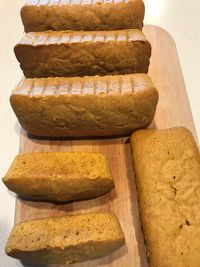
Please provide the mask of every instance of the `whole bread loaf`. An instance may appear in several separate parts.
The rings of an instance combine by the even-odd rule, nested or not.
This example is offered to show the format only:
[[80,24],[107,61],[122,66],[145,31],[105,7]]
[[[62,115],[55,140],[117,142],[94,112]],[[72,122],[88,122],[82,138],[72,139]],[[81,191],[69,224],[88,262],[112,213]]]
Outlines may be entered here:
[[144,236],[146,242],[149,261],[151,267],[200,267],[200,229],[199,225],[200,219],[200,203],[199,199],[200,193],[200,156],[199,151],[192,135],[186,128],[173,128],[165,130],[141,130],[134,133],[131,138],[133,160],[137,186],[141,219]]
[[8,188],[16,193],[20,196],[30,199],[57,201],[72,201],[93,198],[106,193],[114,188],[114,184],[107,159],[102,154],[85,152],[33,152],[35,153],[20,154],[16,157],[3,180],[3,181]]
[[7,255],[21,260],[25,263],[34,264],[66,264],[91,260],[103,257],[113,252],[121,247],[125,242],[125,238],[118,220],[114,214],[106,212],[102,212],[98,213],[91,213],[69,216],[49,218],[24,222],[14,226],[7,243],[6,250]]
[[151,122],[154,116],[158,99],[158,93],[149,76],[142,74],[136,74],[134,75],[108,76],[102,77],[97,76],[93,77],[59,78],[37,79],[25,79],[17,87],[11,96],[10,101],[13,109],[20,123],[25,130],[35,136],[57,137],[100,136],[123,135],[129,134],[134,130],[147,127]]
[[54,30],[58,31],[63,30],[110,30],[132,28],[136,28],[141,29],[143,25],[144,13],[145,10],[143,1],[141,0],[91,0],[45,0],[30,0],[21,8],[21,17],[26,32],[34,32],[39,31]]
[[133,73],[147,73],[151,54],[151,46],[144,35],[140,30],[120,30],[116,31],[93,31],[89,32],[79,31],[76,32],[64,31],[31,32],[25,35],[21,42],[15,46],[14,50],[17,58],[24,73],[25,77],[30,78],[59,77],[93,75],[124,74]]

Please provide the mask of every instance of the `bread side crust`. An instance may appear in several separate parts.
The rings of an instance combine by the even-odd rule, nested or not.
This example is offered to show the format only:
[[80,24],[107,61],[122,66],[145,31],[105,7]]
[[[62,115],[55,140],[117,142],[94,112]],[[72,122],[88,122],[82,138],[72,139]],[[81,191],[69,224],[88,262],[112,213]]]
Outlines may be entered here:
[[17,155],[3,180],[3,181],[8,188],[18,194],[19,196],[30,199],[54,201],[58,202],[63,201],[71,201],[94,198],[100,195],[102,195],[108,192],[114,188],[114,183],[106,157],[99,153],[79,152],[37,152],[33,153],[29,153]]
[[[142,74],[135,75],[115,76],[102,77],[69,78],[56,79],[54,80],[36,79],[34,84],[32,80],[27,80],[13,92],[10,99],[11,105],[22,127],[28,132],[36,136],[56,137],[63,136],[70,136],[74,137],[85,136],[99,136],[126,135],[138,129],[147,127],[153,119],[158,101],[158,93],[149,76]],[[59,85],[55,87],[54,81]],[[70,83],[70,89],[66,84]],[[59,86],[62,82],[62,87]]]
[[151,54],[151,45],[140,30],[133,30],[108,31],[73,32],[68,31],[56,32],[49,31],[51,32],[28,33],[14,48],[15,53],[26,78],[65,77],[102,75],[111,75],[135,73],[147,73]]
[[114,30],[132,28],[142,29],[145,10],[143,1],[139,0],[120,1],[112,2],[114,1],[98,2],[93,1],[90,3],[89,1],[78,4],[72,0],[69,4],[63,3],[51,5],[51,0],[48,5],[42,5],[33,3],[28,5],[24,5],[21,10],[21,18],[26,32],[33,32],[51,30],[59,31],[62,30]]
[[54,264],[65,264],[86,261],[103,257],[113,252],[121,247],[125,242],[125,238],[119,222],[117,218],[114,214],[106,212],[102,212],[98,213],[89,213],[78,215],[58,217],[36,220],[21,223],[15,226],[12,231],[8,240],[6,248],[6,253],[10,256],[22,260],[26,263]]

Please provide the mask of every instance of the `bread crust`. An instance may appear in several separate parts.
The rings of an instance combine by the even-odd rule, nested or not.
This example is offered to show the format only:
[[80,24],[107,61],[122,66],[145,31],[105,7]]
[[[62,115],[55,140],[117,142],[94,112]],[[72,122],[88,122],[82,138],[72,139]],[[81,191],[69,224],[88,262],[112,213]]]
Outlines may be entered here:
[[10,100],[13,109],[20,123],[25,130],[35,136],[56,137],[104,136],[121,135],[131,134],[134,130],[147,127],[153,119],[158,101],[158,93],[149,76],[142,74],[135,74],[133,75],[107,76],[103,77],[96,76],[90,77],[35,79],[27,79],[23,80],[12,94]]
[[142,0],[130,0],[126,1],[122,0],[108,1],[79,1],[75,0],[67,1],[60,1],[56,3],[50,0],[47,4],[40,4],[40,1],[29,1],[29,4],[24,5],[21,10],[21,16],[24,26],[25,32],[31,32],[51,30],[59,31],[62,30],[84,30],[88,31],[99,30],[113,30],[133,28],[142,29],[145,10],[144,4]]
[[74,32],[66,31],[33,32],[26,34],[19,44],[16,45],[14,49],[16,56],[24,73],[25,77],[29,78],[62,77],[66,77],[91,75],[100,75],[138,73],[147,73],[151,54],[151,46],[144,35],[140,30],[120,30],[118,31],[106,31]]
[[151,267],[186,267],[190,266],[194,267],[198,267],[200,262],[200,230],[199,226],[200,212],[200,204],[199,200],[200,186],[200,156],[199,151],[192,135],[186,128],[179,127],[163,130],[141,130],[134,133],[131,138],[132,153],[138,194],[140,213],[144,236],[147,247],[147,253]]
[[113,213],[105,212],[101,212],[97,213],[90,213],[75,215],[43,219],[24,222],[14,226],[7,243],[6,250],[7,255],[21,260],[25,263],[34,264],[66,264],[91,260],[103,257],[113,252],[121,247],[125,242],[124,235],[117,217]]
[[104,194],[110,191],[114,188],[114,184],[108,162],[105,156],[99,153],[79,152],[35,152],[33,153],[26,153],[17,155],[4,178],[3,181],[8,188],[20,196],[29,199],[42,200],[58,202],[71,201],[95,198],[96,197]]

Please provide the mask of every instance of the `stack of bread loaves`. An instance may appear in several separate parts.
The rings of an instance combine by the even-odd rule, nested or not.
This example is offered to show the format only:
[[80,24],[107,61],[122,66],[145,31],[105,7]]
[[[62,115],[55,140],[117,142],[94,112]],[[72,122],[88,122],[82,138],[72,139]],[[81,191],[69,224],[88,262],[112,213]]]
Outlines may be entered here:
[[20,42],[15,46],[14,51],[26,78],[21,81],[11,96],[10,100],[14,111],[23,128],[32,135],[50,137],[104,136],[129,134],[136,129],[145,128],[150,124],[154,116],[158,100],[158,93],[147,73],[151,54],[151,46],[141,30],[144,17],[144,4],[142,0],[77,0],[31,0],[20,11],[26,34]]

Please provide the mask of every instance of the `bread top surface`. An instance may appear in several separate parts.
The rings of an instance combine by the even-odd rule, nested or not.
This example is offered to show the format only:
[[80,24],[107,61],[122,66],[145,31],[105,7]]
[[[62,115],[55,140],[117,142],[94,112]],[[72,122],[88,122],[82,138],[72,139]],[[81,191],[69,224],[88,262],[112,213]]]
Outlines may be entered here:
[[27,45],[31,46],[56,45],[67,44],[88,43],[86,42],[94,43],[99,42],[103,43],[108,42],[148,42],[145,36],[141,30],[135,29],[127,29],[125,30],[103,31],[51,31],[35,32],[31,32],[27,33],[17,45]]
[[39,7],[44,5],[49,7],[54,6],[73,5],[95,5],[110,4],[123,3],[134,2],[134,3],[142,5],[144,1],[140,0],[28,0],[25,4],[25,6],[39,6]]
[[25,79],[21,81],[12,93],[12,96],[19,95],[34,97],[44,97],[52,95],[57,96],[62,95],[71,96],[82,95],[80,96],[89,95],[104,96],[111,95],[135,94],[151,90],[155,91],[157,95],[157,91],[151,79],[148,75],[144,74],[131,74],[132,75],[96,76],[91,76],[68,78],[63,77],[53,78],[43,78]]
[[[163,198],[167,196],[165,191],[168,191],[170,197],[176,199],[176,205],[189,204],[190,200],[190,194],[185,194],[188,190],[192,192],[196,186],[200,188],[200,156],[198,148],[190,131],[183,127],[176,127],[163,130],[139,130],[132,134],[131,139],[131,143],[133,154],[133,160],[136,171],[136,175],[139,186],[138,190],[144,194],[143,188],[147,189],[149,186],[149,195],[143,198],[149,197],[151,202],[157,205],[158,203],[155,195],[154,198],[150,198],[151,193],[153,195],[158,191],[158,198],[163,189]],[[195,203],[198,204],[200,209],[200,202]],[[191,194],[191,198],[196,196]],[[191,222],[196,219],[191,218]],[[161,211],[165,213],[166,209]],[[164,204],[167,204],[171,203],[169,202]],[[161,186],[159,191],[159,186]]]
[[103,178],[112,180],[112,176],[110,170],[108,162],[105,156],[99,153],[81,152],[33,152],[31,153],[26,153],[17,155],[4,179],[4,182],[10,178],[15,179],[26,176],[47,177],[52,176],[56,177],[53,179],[55,179],[67,176],[69,180],[70,179],[78,179],[80,178],[91,179]]
[[[185,149],[189,146],[198,152],[197,146],[191,133],[189,130],[183,127],[173,127],[175,128],[170,128],[163,130],[152,129],[144,130],[140,130],[132,134],[131,139],[132,143],[132,147],[136,153],[135,148],[137,148],[138,156],[142,158],[146,153],[148,160],[152,160],[150,152],[152,152],[152,156],[155,157],[155,154],[158,153],[158,161],[152,162],[157,165],[160,160],[167,158],[170,153],[170,149],[171,147],[171,152],[175,154],[175,157],[181,156]],[[139,152],[142,153],[141,157]]]
[[105,212],[100,212],[98,213],[89,213],[76,215],[57,217],[35,220],[24,222],[14,226],[7,244],[6,251],[8,254],[14,250],[34,251],[51,248],[59,248],[63,250],[65,248],[83,244],[89,242],[107,242],[115,240],[124,240],[124,235],[122,231],[121,227],[117,218],[113,213]]
[[199,151],[192,135],[186,128],[179,127],[163,130],[141,130],[134,133],[131,137],[131,142],[133,154],[133,158],[140,208],[140,213],[149,256],[152,266],[191,266],[195,267],[199,266],[200,258],[200,226],[200,203],[199,199],[200,191],[200,156]]

